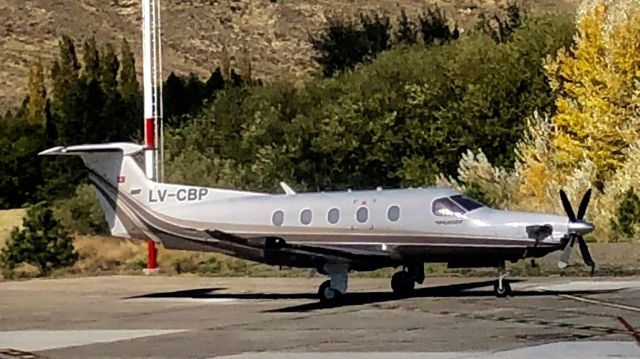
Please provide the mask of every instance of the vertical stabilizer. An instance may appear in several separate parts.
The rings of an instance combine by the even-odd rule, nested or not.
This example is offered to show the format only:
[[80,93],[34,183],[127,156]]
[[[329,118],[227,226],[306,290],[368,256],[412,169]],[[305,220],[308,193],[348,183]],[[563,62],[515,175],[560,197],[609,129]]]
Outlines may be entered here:
[[70,146],[64,147],[60,146],[43,151],[39,155],[76,155],[80,157],[89,171],[89,177],[95,186],[98,199],[103,210],[112,235],[127,238],[147,238],[135,215],[127,210],[125,206],[119,206],[119,190],[144,192],[154,184],[144,174],[132,156],[143,150],[142,146],[130,143],[106,143],[108,144]]

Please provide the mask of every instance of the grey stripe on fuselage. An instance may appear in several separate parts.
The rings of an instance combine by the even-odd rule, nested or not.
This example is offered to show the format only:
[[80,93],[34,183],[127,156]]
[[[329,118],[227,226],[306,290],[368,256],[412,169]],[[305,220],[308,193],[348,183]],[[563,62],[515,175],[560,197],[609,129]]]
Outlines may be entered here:
[[[117,209],[121,205],[125,206],[126,212],[133,213],[146,229],[170,247],[178,249],[200,248],[198,250],[211,250],[260,261],[256,253],[247,254],[243,257],[241,252],[250,249],[254,252],[255,248],[236,245],[213,239],[204,230],[216,229],[241,236],[254,237],[276,236],[284,238],[289,243],[331,248],[357,249],[367,251],[378,249],[375,253],[389,255],[393,254],[381,248],[384,243],[389,250],[404,247],[440,247],[440,249],[462,247],[493,249],[503,252],[507,249],[513,253],[512,258],[521,255],[535,243],[530,240],[523,240],[454,236],[437,236],[409,233],[382,233],[378,232],[358,233],[335,233],[307,229],[289,230],[283,227],[280,232],[269,227],[270,231],[265,231],[265,226],[243,226],[182,220],[164,215],[146,207],[108,182],[95,172],[91,171],[93,182]],[[139,221],[129,218],[122,210],[117,212],[124,217],[127,226]],[[179,240],[188,241],[183,248],[179,245]],[[119,196],[123,202],[114,200]],[[239,227],[249,228],[243,231]],[[550,247],[543,244],[540,247]],[[537,250],[549,250],[543,248]]]

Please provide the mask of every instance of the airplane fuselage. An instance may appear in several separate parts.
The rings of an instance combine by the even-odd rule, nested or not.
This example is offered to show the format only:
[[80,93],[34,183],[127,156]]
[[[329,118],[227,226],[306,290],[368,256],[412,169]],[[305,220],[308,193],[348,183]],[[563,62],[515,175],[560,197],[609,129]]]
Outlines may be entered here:
[[[567,217],[540,214],[496,210],[484,206],[468,210],[450,198],[461,194],[451,189],[439,188],[329,192],[274,195],[258,194],[246,195],[230,192],[227,198],[214,198],[205,187],[175,188],[170,185],[159,185],[135,196],[163,214],[189,226],[214,229],[244,237],[279,237],[288,243],[347,249],[354,251],[386,254],[401,261],[407,259],[449,263],[453,266],[480,266],[491,265],[501,260],[516,260],[528,257],[539,257],[559,248],[567,229]],[[550,224],[553,228],[552,235],[541,241],[531,238],[525,227],[541,223]],[[442,199],[452,201],[461,211],[436,211],[433,204]],[[215,239],[209,243],[215,251]]]

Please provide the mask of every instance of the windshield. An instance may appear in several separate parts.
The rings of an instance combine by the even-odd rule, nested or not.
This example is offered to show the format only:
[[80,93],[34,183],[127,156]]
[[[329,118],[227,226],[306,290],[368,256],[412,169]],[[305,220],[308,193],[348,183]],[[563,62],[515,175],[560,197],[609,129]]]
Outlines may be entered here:
[[484,206],[483,204],[463,195],[455,195],[450,197],[451,199],[468,211],[471,211]]
[[461,207],[448,198],[439,198],[433,202],[432,207],[432,212],[437,216],[462,216],[465,212]]

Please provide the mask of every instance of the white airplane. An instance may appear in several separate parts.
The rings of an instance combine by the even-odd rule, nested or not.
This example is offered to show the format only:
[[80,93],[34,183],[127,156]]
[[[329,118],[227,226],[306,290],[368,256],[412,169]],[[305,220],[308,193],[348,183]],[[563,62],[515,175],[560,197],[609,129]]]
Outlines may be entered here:
[[43,151],[39,155],[79,155],[86,166],[113,235],[118,237],[150,239],[162,244],[165,248],[198,251],[213,251],[265,264],[316,269],[330,278],[319,287],[318,296],[322,303],[336,303],[347,291],[349,271],[369,271],[385,267],[403,267],[390,279],[393,292],[406,295],[425,280],[424,263],[442,262],[453,268],[470,267],[497,267],[500,274],[494,286],[495,294],[500,298],[511,294],[504,262],[541,257],[558,250],[563,250],[559,266],[566,267],[574,242],[578,242],[584,262],[593,269],[595,265],[582,235],[593,231],[593,226],[583,220],[590,197],[590,190],[585,193],[576,217],[564,191],[560,193],[567,217],[562,216],[491,209],[452,189],[440,188],[297,193],[283,183],[284,194],[272,194],[158,183],[147,178],[133,157],[144,149],[141,145],[129,143],[110,143],[105,144],[56,147]]

